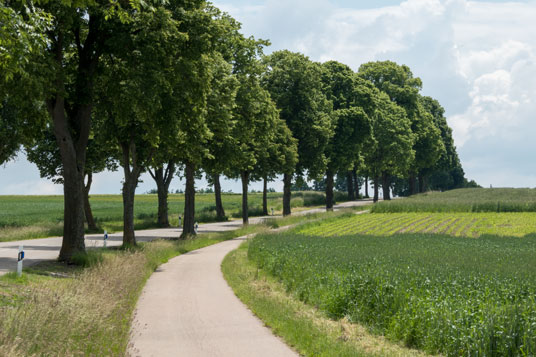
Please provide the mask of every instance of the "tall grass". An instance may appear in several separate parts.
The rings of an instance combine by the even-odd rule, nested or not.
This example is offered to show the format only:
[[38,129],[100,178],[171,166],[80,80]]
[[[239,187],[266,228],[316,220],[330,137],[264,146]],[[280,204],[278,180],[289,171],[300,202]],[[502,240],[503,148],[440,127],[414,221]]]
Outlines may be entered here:
[[399,200],[385,201],[380,202],[372,207],[372,212],[377,213],[412,212],[536,212],[536,189],[524,189],[502,188],[485,189],[481,188],[472,188],[468,189],[460,189],[443,192],[432,192],[420,194]]
[[441,353],[452,356],[527,356],[536,354],[536,243],[534,238],[508,238],[488,236],[476,239],[435,235],[411,234],[382,237],[358,235],[335,237],[303,236],[290,231],[276,235],[259,235],[249,245],[248,257],[260,267],[281,280],[287,289],[304,301],[319,308],[336,319],[344,317],[368,326],[371,330],[414,347],[433,353]]

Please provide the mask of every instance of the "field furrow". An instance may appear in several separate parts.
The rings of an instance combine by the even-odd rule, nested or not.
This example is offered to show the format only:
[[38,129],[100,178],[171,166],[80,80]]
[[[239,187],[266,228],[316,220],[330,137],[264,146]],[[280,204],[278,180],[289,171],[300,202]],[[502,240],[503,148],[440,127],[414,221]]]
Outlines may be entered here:
[[402,233],[438,234],[445,234],[455,236],[478,237],[484,235],[495,235],[520,237],[531,234],[536,234],[536,213],[470,213],[462,212],[460,213],[396,213],[386,214],[382,213],[364,214],[341,218],[322,223],[308,225],[298,230],[299,234],[317,236],[339,236],[355,234],[377,235],[386,236]]
[[394,227],[399,226],[401,222],[409,220],[408,219],[408,217],[404,217],[403,215],[394,216],[390,217],[387,214],[387,219],[385,220],[380,224],[378,224],[366,231],[367,234],[376,235],[382,235],[389,231]]

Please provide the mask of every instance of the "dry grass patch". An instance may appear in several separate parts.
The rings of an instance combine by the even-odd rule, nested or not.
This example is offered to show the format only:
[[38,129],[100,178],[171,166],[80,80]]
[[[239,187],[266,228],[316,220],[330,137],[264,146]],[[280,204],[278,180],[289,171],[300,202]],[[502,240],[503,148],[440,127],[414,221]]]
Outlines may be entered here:
[[[16,294],[17,302],[10,306],[1,306],[0,312],[0,354],[25,356],[32,355],[52,355],[56,356],[79,355],[122,355],[127,341],[124,331],[129,328],[131,312],[140,290],[150,271],[146,254],[141,250],[132,252],[121,252],[114,254],[105,254],[102,262],[88,269],[72,273],[69,278],[47,277],[29,277],[27,282],[22,281],[19,289],[10,288],[12,294]],[[147,245],[146,249],[171,249],[171,243],[161,242]]]

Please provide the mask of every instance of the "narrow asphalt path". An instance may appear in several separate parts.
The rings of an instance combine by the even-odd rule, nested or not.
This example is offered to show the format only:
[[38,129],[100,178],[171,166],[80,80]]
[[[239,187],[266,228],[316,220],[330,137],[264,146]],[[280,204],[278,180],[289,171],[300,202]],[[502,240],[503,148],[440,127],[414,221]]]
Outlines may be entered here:
[[[248,356],[298,356],[272,333],[235,295],[224,279],[220,267],[225,256],[240,245],[247,237],[240,237],[181,255],[160,266],[148,281],[138,302],[132,327],[128,351],[129,356],[231,356],[235,357]],[[335,206],[339,208],[368,204],[368,201],[354,201]],[[301,213],[316,212],[316,209]]]
[[[24,266],[28,266],[44,260],[53,260],[58,257],[62,241],[61,237],[46,238],[6,242],[0,242],[0,276],[11,271],[16,271],[19,245],[23,245],[25,253]],[[182,229],[176,228],[140,230],[136,231],[136,237],[137,241],[142,242],[149,241],[160,238],[175,238],[180,236]],[[201,224],[198,231],[201,233],[234,230],[239,228],[243,225],[241,220],[232,220],[234,221]],[[86,247],[103,247],[103,234],[90,234],[85,236]],[[118,246],[122,244],[122,232],[110,234],[107,243],[108,246]],[[342,203],[337,207],[340,207],[371,203],[368,201],[353,201]],[[298,212],[297,214],[311,213],[316,212],[323,212],[325,209],[318,208],[310,210]],[[249,219],[251,224],[255,224],[268,217],[253,217]]]
[[[28,266],[44,260],[53,260],[58,257],[62,241],[61,237],[46,238],[6,242],[0,242],[0,275],[16,270],[19,245],[23,245],[25,253],[24,266]],[[182,229],[176,227],[172,228],[141,230],[136,231],[136,238],[138,242],[145,242],[160,238],[176,238],[180,236]],[[234,221],[211,223],[199,225],[198,233],[225,231],[239,229],[242,225],[241,220],[234,220]],[[85,243],[87,248],[103,246],[103,234],[89,234],[85,236]],[[107,246],[120,246],[122,243],[122,232],[109,234]],[[258,223],[263,217],[250,218],[252,224]]]

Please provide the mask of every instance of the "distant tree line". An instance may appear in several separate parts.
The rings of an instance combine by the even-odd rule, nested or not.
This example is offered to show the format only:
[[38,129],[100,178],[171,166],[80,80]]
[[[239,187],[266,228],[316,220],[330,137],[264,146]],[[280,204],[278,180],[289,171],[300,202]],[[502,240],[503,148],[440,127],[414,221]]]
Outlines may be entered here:
[[284,185],[283,214],[289,216],[292,186],[312,179],[321,182],[326,194],[326,209],[332,209],[334,186],[345,187],[351,200],[358,197],[361,185],[373,181],[375,201],[381,187],[384,199],[389,199],[391,190],[397,194],[412,194],[430,189],[444,190],[467,185],[441,105],[434,99],[420,95],[421,79],[413,77],[409,68],[389,61],[364,63],[357,72],[336,61],[318,63],[299,53],[279,50],[266,57],[262,51],[270,42],[241,35],[239,22],[202,0],[140,1],[119,2],[107,0],[54,0],[32,4],[19,0],[0,0],[0,164],[10,161],[23,146],[43,176],[62,184],[64,189],[64,229],[60,260],[70,262],[74,253],[85,252],[84,235],[86,222],[90,229],[96,228],[89,202],[93,174],[106,170],[123,170],[122,190],[124,226],[123,245],[135,245],[134,222],[135,191],[142,173],[147,171],[155,181],[158,198],[158,223],[163,227],[169,226],[167,198],[172,179],[179,174],[186,180],[183,238],[195,233],[195,180],[204,172],[213,188],[218,217],[225,218],[220,180],[225,177],[241,180],[243,189],[242,210],[244,224],[248,223],[248,184],[253,181],[262,181],[264,186],[263,213],[268,214],[266,201],[267,183],[282,176]]

